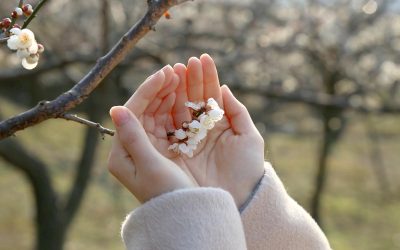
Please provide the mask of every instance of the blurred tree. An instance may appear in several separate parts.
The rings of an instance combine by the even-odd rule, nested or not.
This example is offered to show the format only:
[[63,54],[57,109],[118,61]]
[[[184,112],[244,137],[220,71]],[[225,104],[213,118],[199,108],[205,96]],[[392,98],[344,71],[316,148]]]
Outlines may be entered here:
[[[172,19],[157,26],[157,32],[147,35],[145,43],[141,43],[106,79],[106,83],[92,94],[88,102],[78,107],[76,111],[98,122],[104,121],[109,106],[121,103],[136,87],[135,83],[166,62],[182,62],[191,56],[206,52],[216,58],[222,81],[228,83],[245,102],[253,114],[256,121],[276,130],[294,132],[299,119],[309,119],[308,114],[299,114],[294,118],[277,119],[278,113],[289,102],[307,105],[313,117],[320,120],[321,143],[316,161],[315,189],[310,201],[311,214],[321,222],[321,200],[328,174],[329,156],[345,131],[348,121],[357,113],[366,114],[400,114],[400,6],[398,1],[378,0],[332,0],[237,0],[227,1],[211,0],[182,6],[179,11],[170,11]],[[67,1],[55,0],[49,2],[47,8],[32,25],[39,39],[47,49],[41,64],[35,70],[27,72],[14,68],[19,66],[5,50],[0,50],[0,96],[8,101],[27,108],[42,100],[57,96],[77,82],[97,59],[109,46],[109,41],[117,40],[141,14],[146,1],[116,0],[100,1],[90,0],[72,4]],[[40,156],[32,156],[14,137],[0,142],[0,154],[8,161],[25,171],[31,180],[45,178],[47,183],[43,190],[50,199],[57,199],[48,178]],[[90,177],[91,159],[84,160],[85,155],[95,154],[96,137],[97,132],[88,129],[80,162],[87,173],[76,179]],[[69,223],[59,221],[64,215],[68,202],[54,202],[48,229],[64,223],[66,229]],[[374,170],[381,187],[389,189],[384,171]],[[7,0],[0,3],[0,13],[7,13],[11,7]],[[367,128],[371,136],[371,145],[379,136],[372,125]],[[78,185],[75,192],[83,192],[86,181]],[[38,166],[43,166],[39,172]]]

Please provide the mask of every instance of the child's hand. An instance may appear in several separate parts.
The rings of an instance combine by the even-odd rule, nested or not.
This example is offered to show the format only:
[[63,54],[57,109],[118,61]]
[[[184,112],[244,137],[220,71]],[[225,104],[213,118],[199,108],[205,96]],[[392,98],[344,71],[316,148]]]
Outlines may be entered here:
[[161,151],[166,156],[172,160],[184,170],[192,175],[200,186],[206,186],[221,187],[230,192],[233,196],[238,206],[242,205],[249,196],[252,190],[264,172],[264,141],[255,126],[246,108],[233,95],[227,86],[220,87],[215,63],[209,55],[203,55],[199,58],[190,58],[187,68],[181,64],[174,65],[175,72],[179,75],[180,82],[176,92],[176,99],[173,110],[172,117],[176,128],[180,128],[183,122],[192,120],[188,108],[184,105],[186,101],[198,102],[205,101],[209,98],[214,98],[225,111],[225,115],[208,134],[206,138],[199,145],[192,158],[170,152]]
[[136,196],[139,201],[144,202],[161,194],[177,189],[196,186],[195,180],[186,174],[172,161],[163,156],[160,152],[167,149],[169,143],[166,134],[166,128],[173,126],[167,123],[173,121],[169,119],[175,100],[175,95],[174,90],[178,86],[179,78],[174,72],[171,66],[167,66],[149,78],[142,84],[131,98],[125,105],[127,107],[113,107],[110,112],[117,131],[109,157],[109,170],[122,184]]

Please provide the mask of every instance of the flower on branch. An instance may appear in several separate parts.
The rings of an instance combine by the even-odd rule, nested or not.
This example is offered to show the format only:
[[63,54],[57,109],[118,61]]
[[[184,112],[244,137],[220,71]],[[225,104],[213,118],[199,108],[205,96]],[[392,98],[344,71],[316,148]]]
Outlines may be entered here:
[[12,28],[10,31],[10,37],[7,41],[7,46],[12,50],[16,50],[16,53],[19,58],[22,59],[22,66],[26,69],[32,69],[36,67],[38,63],[39,59],[39,54],[44,51],[43,45],[37,43],[34,33],[31,30],[27,29]]
[[194,102],[186,102],[185,106],[192,110],[192,116],[193,120],[189,122],[184,122],[181,128],[172,133],[178,141],[169,146],[168,149],[174,152],[187,155],[189,157],[193,157],[193,152],[197,149],[197,145],[207,136],[208,130],[214,129],[215,124],[223,118],[224,112],[219,106],[217,102],[212,98],[207,100],[207,104],[204,102],[192,103]]

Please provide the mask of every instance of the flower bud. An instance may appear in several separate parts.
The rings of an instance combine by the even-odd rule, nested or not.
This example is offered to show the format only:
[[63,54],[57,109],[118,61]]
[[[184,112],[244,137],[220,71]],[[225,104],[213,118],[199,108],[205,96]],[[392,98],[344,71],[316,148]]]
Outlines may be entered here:
[[21,26],[19,24],[15,24],[14,23],[13,28],[16,28],[21,29]]
[[36,44],[38,45],[38,49],[37,53],[41,54],[42,53],[43,53],[45,48],[44,47],[42,44]]
[[3,26],[4,28],[8,28],[9,27],[11,23],[11,19],[9,18],[5,18],[2,20]]
[[22,9],[23,13],[27,16],[30,16],[32,14],[33,10],[32,6],[30,4],[27,4],[23,5]]
[[16,7],[14,11],[17,15],[18,16],[22,16],[23,14],[23,10],[21,8],[17,7]]
[[11,17],[14,19],[18,18],[18,15],[16,11],[14,11],[11,13]]

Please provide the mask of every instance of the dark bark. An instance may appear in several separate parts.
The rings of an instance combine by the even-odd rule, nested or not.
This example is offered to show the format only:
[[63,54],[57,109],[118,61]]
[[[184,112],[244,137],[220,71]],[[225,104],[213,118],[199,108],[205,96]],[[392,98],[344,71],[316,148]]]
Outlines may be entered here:
[[126,56],[133,48],[139,40],[145,36],[149,31],[154,30],[154,27],[157,22],[169,8],[186,1],[187,0],[165,0],[161,1],[148,1],[149,5],[147,12],[141,20],[133,26],[105,56],[101,57],[87,75],[80,80],[75,86],[52,101],[42,101],[35,107],[23,113],[19,114],[4,121],[0,122],[0,140],[12,135],[18,131],[37,124],[51,118],[55,118],[75,107],[84,101],[91,93],[102,81]]
[[[330,107],[323,107],[321,111],[323,126],[323,131],[320,152],[319,152],[317,173],[315,179],[315,187],[313,195],[311,201],[311,215],[322,228],[321,207],[323,194],[325,189],[328,175],[328,162],[329,156],[334,146],[345,129],[346,123],[345,117],[343,115],[343,110]],[[336,82],[340,79],[340,74],[337,72],[333,72],[325,75],[326,89],[327,95],[335,95],[335,86]],[[340,123],[338,128],[333,127],[331,123],[332,119],[337,119]]]
[[62,241],[62,223],[58,212],[59,210],[57,196],[52,186],[50,177],[45,164],[26,150],[17,142],[15,138],[9,138],[0,142],[0,154],[4,160],[8,162],[23,173],[29,181],[32,187],[35,202],[36,212],[35,222],[36,232],[36,238],[35,249],[42,250],[51,250],[60,249],[59,247]]

